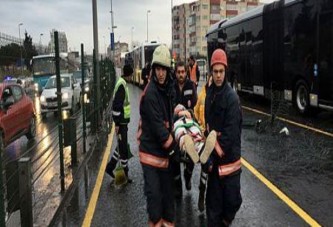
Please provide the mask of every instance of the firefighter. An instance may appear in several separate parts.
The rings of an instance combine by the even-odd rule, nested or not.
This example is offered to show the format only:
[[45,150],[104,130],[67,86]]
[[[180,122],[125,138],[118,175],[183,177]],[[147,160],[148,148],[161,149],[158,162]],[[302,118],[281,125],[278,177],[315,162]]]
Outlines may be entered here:
[[[192,111],[197,102],[197,96],[196,85],[194,82],[187,78],[186,74],[186,70],[185,63],[179,60],[176,65],[175,72],[176,78],[176,82],[174,83],[175,93],[175,103],[183,105],[187,109]],[[175,189],[175,194],[176,198],[182,198],[182,184],[180,162],[180,157],[176,161],[171,161],[173,173]],[[191,190],[191,178],[194,166],[194,162],[190,159],[186,159],[184,173],[185,182],[185,186],[187,190]],[[181,154],[178,151],[177,154]]]
[[128,183],[132,183],[132,180],[128,178],[128,170],[129,172],[128,163],[128,139],[127,135],[128,129],[128,124],[130,121],[130,103],[128,87],[124,77],[130,77],[133,73],[133,68],[129,65],[124,65],[123,70],[123,76],[118,79],[116,83],[113,96],[112,113],[113,120],[115,124],[115,131],[117,135],[118,141],[118,149],[115,150],[106,168],[106,172],[112,177],[111,186],[114,182],[115,177],[113,172],[120,158],[120,163],[124,170]]
[[206,209],[208,226],[229,226],[233,220],[242,203],[242,199],[240,191],[241,159],[241,132],[242,116],[239,99],[236,93],[227,82],[225,75],[227,67],[227,57],[225,53],[222,49],[218,49],[213,52],[210,65],[212,74],[213,82],[211,86],[207,88],[207,92],[205,102],[205,106],[206,134],[214,129],[217,134],[217,139],[214,150],[212,154],[212,165],[207,168],[208,172],[208,177],[206,199]]
[[175,212],[171,169],[169,163],[174,153],[174,147],[176,143],[172,135],[173,100],[172,96],[173,92],[173,85],[170,72],[171,63],[170,52],[168,48],[164,45],[160,45],[155,50],[153,54],[152,64],[151,79],[143,92],[140,102],[140,118],[138,132],[137,136],[139,145],[139,158],[142,166],[144,178],[144,190],[147,202],[148,222],[148,226],[174,226]]

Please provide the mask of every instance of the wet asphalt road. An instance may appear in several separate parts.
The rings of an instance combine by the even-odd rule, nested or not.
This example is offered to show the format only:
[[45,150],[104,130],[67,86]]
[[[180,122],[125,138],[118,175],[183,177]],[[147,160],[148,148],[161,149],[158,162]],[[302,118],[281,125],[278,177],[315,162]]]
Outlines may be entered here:
[[[333,138],[321,135],[305,129],[289,125],[283,122],[276,121],[273,126],[267,124],[259,134],[251,127],[244,127],[242,137],[242,156],[247,161],[279,189],[283,192],[312,218],[323,226],[331,226],[333,222],[333,164]],[[129,140],[134,157],[129,161],[130,175],[134,182],[121,189],[109,187],[110,179],[104,174],[95,210],[92,216],[91,226],[147,226],[146,201],[143,192],[143,180],[142,171],[138,158],[136,140],[136,134],[138,118],[138,101],[140,97],[141,90],[130,85],[132,112],[129,128]],[[303,218],[290,208],[287,202],[281,199],[251,172],[244,165],[241,181],[243,203],[232,226],[310,226]],[[91,193],[96,183],[96,179],[103,156],[103,151],[97,151],[93,156],[82,174],[79,186],[74,192],[73,197],[57,222],[56,226],[80,226],[83,222]],[[206,226],[206,213],[200,213],[197,207],[199,175],[199,167],[196,166],[192,180],[192,189],[189,193],[183,185],[183,199],[177,202],[177,209],[176,226]],[[254,122],[259,118],[266,122],[269,118],[244,110],[243,115],[244,122]],[[279,134],[280,129],[287,126],[291,136]],[[116,143],[114,138],[112,145],[113,151]]]

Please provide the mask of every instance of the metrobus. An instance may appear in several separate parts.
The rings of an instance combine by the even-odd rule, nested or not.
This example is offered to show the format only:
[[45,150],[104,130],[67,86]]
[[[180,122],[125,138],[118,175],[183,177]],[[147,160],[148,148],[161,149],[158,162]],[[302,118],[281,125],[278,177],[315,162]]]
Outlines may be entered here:
[[[51,76],[56,74],[55,56],[54,52],[50,54],[34,56],[33,55],[32,62],[32,70],[33,74],[32,74],[35,87],[35,91],[36,91],[38,95],[42,90]],[[68,57],[67,53],[60,53],[60,73],[67,73],[69,72],[68,61]]]
[[333,1],[329,0],[279,0],[259,7],[230,19],[221,21],[211,26],[207,33],[208,59],[210,60],[212,52],[219,47],[225,49],[228,56],[228,68],[227,78],[237,91],[247,92],[270,98],[273,90],[280,91],[284,100],[291,101],[300,113],[308,113],[311,108],[319,108],[333,110]]
[[143,86],[144,82],[141,77],[141,70],[146,66],[144,65],[148,62],[152,63],[152,58],[155,48],[162,44],[154,42],[149,43],[145,43],[139,46],[138,46],[131,51],[125,54],[125,64],[130,64],[133,68],[134,71],[133,76],[130,80],[132,82],[140,86]]

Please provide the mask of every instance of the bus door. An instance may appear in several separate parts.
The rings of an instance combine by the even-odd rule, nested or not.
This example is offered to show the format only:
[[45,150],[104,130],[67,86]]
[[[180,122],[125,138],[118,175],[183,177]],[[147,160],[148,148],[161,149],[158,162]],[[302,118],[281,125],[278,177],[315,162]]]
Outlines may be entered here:
[[284,1],[280,1],[269,4],[264,6],[263,21],[264,38],[263,41],[263,58],[264,80],[265,96],[270,97],[271,88],[274,90],[283,90],[284,81],[283,46],[283,27],[284,23],[283,16],[283,9]]
[[[319,15],[319,42],[318,65],[318,69],[319,91],[319,98],[323,104],[328,104],[333,105],[333,91],[332,93],[333,87],[333,8],[329,11],[324,12]],[[316,77],[316,72],[315,75]]]

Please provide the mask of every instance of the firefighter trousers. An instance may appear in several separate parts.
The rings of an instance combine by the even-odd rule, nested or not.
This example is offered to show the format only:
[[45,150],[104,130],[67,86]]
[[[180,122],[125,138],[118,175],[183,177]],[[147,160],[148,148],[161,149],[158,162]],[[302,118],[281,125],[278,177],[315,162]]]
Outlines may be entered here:
[[164,220],[170,223],[174,223],[175,214],[175,210],[173,190],[173,184],[172,174],[170,168],[166,169],[162,169],[149,166],[145,165],[142,165],[144,178],[144,192],[146,197],[147,203],[147,209],[148,213],[149,221],[155,224],[162,220]]
[[240,178],[241,170],[236,172],[231,175],[220,178],[217,168],[213,168],[213,171],[208,174],[208,178],[206,198],[206,207],[208,227],[214,227],[229,226],[233,220],[242,203],[242,199],[240,191]]

